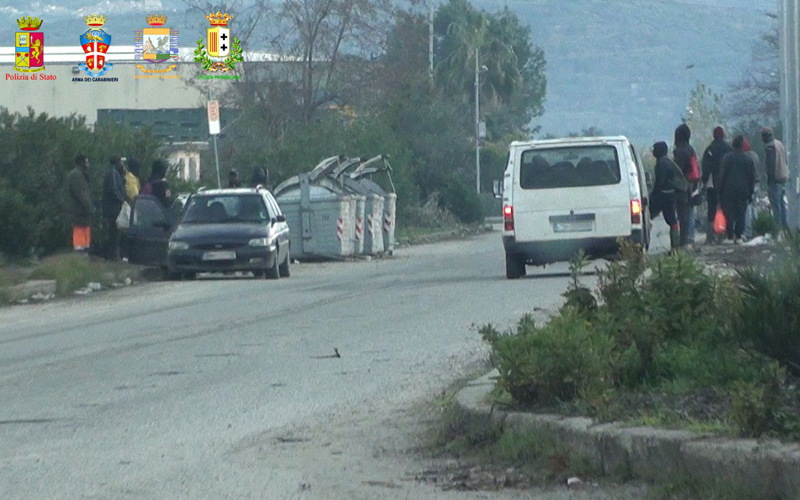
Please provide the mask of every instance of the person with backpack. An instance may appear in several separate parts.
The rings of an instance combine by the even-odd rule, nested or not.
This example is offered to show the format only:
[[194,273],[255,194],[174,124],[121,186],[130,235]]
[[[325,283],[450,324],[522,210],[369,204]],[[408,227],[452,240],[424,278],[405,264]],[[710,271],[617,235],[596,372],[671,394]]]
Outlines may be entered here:
[[788,161],[785,147],[783,143],[775,138],[773,130],[767,126],[762,129],[762,140],[765,145],[765,166],[768,183],[768,194],[774,218],[783,229],[788,229],[788,221],[787,208],[785,202],[785,195],[786,191],[785,186],[789,179]]
[[752,225],[757,215],[755,207],[755,199],[757,196],[759,190],[760,180],[760,159],[757,153],[753,151],[747,138],[744,138],[743,151],[750,160],[752,165],[755,182],[754,195],[749,201],[746,213],[745,222],[745,238],[751,239],[755,236]]
[[676,252],[681,246],[681,226],[677,211],[677,200],[686,198],[688,194],[689,184],[680,168],[668,157],[668,147],[666,142],[657,142],[653,147],[653,154],[657,161],[655,169],[655,180],[650,195],[650,204],[651,218],[655,218],[659,213],[663,213],[664,219],[670,229],[670,242],[672,252]]
[[708,223],[706,244],[712,244],[716,243],[718,239],[713,229],[713,224],[719,203],[718,192],[715,188],[715,184],[720,174],[719,170],[723,159],[732,149],[730,145],[725,141],[725,131],[720,125],[714,129],[713,134],[714,140],[705,151],[702,160],[702,182],[706,187],[707,211],[707,219]]
[[676,197],[676,205],[680,226],[680,246],[689,247],[694,244],[695,236],[695,206],[699,200],[699,196],[692,196],[698,189],[699,182],[701,178],[696,152],[690,144],[691,134],[690,128],[684,123],[677,127],[675,131],[674,163],[680,168],[688,183],[688,188],[686,196],[680,195]]
[[740,134],[732,141],[733,151],[724,157],[722,164],[720,176],[717,180],[717,188],[719,193],[720,203],[727,221],[727,233],[728,239],[733,239],[735,244],[741,244],[745,226],[745,221],[748,204],[753,197],[755,185],[755,170],[752,160],[744,153],[744,138]]

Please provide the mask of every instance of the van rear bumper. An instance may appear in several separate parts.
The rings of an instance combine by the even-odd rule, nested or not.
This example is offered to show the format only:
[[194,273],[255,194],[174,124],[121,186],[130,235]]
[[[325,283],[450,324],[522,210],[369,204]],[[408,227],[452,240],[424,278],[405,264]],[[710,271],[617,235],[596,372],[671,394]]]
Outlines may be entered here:
[[[619,237],[570,239],[549,241],[535,241],[517,242],[514,236],[506,235],[503,238],[503,243],[506,254],[524,258],[529,265],[543,265],[558,262],[569,261],[582,248],[589,258],[608,258],[616,256],[619,250]],[[629,236],[620,238],[626,238],[643,245],[643,234],[641,230],[634,230]]]

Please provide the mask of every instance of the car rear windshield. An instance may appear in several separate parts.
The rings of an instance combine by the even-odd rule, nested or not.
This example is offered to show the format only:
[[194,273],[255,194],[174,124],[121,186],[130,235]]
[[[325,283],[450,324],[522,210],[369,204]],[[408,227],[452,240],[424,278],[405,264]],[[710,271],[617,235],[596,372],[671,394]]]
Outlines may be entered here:
[[244,222],[261,223],[271,220],[261,195],[224,195],[212,196],[194,196],[188,201],[182,223],[231,223]]
[[520,186],[524,189],[541,189],[564,188],[611,185],[621,182],[619,163],[616,148],[612,146],[576,146],[570,147],[530,150],[523,152],[520,170]]

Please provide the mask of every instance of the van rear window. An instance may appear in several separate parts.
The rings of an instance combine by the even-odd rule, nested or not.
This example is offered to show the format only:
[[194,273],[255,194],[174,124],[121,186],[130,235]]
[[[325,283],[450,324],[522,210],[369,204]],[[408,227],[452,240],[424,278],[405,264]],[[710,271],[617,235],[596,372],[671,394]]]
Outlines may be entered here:
[[612,146],[578,146],[523,151],[520,172],[520,186],[524,189],[543,189],[600,186],[618,184],[621,180],[619,163],[616,148]]

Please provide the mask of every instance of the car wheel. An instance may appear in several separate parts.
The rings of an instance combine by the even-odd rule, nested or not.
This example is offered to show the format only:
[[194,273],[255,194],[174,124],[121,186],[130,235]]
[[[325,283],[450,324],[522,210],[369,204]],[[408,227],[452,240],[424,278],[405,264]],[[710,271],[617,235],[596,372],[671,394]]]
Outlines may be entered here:
[[518,279],[526,274],[525,260],[516,255],[506,254],[506,275],[507,279]]
[[288,250],[284,262],[280,266],[279,271],[280,277],[287,278],[291,276],[290,267],[290,253]]
[[279,268],[280,266],[277,260],[277,257],[279,253],[278,249],[276,249],[276,256],[275,261],[272,267],[266,269],[265,274],[265,278],[269,280],[276,280],[280,278],[280,272]]

